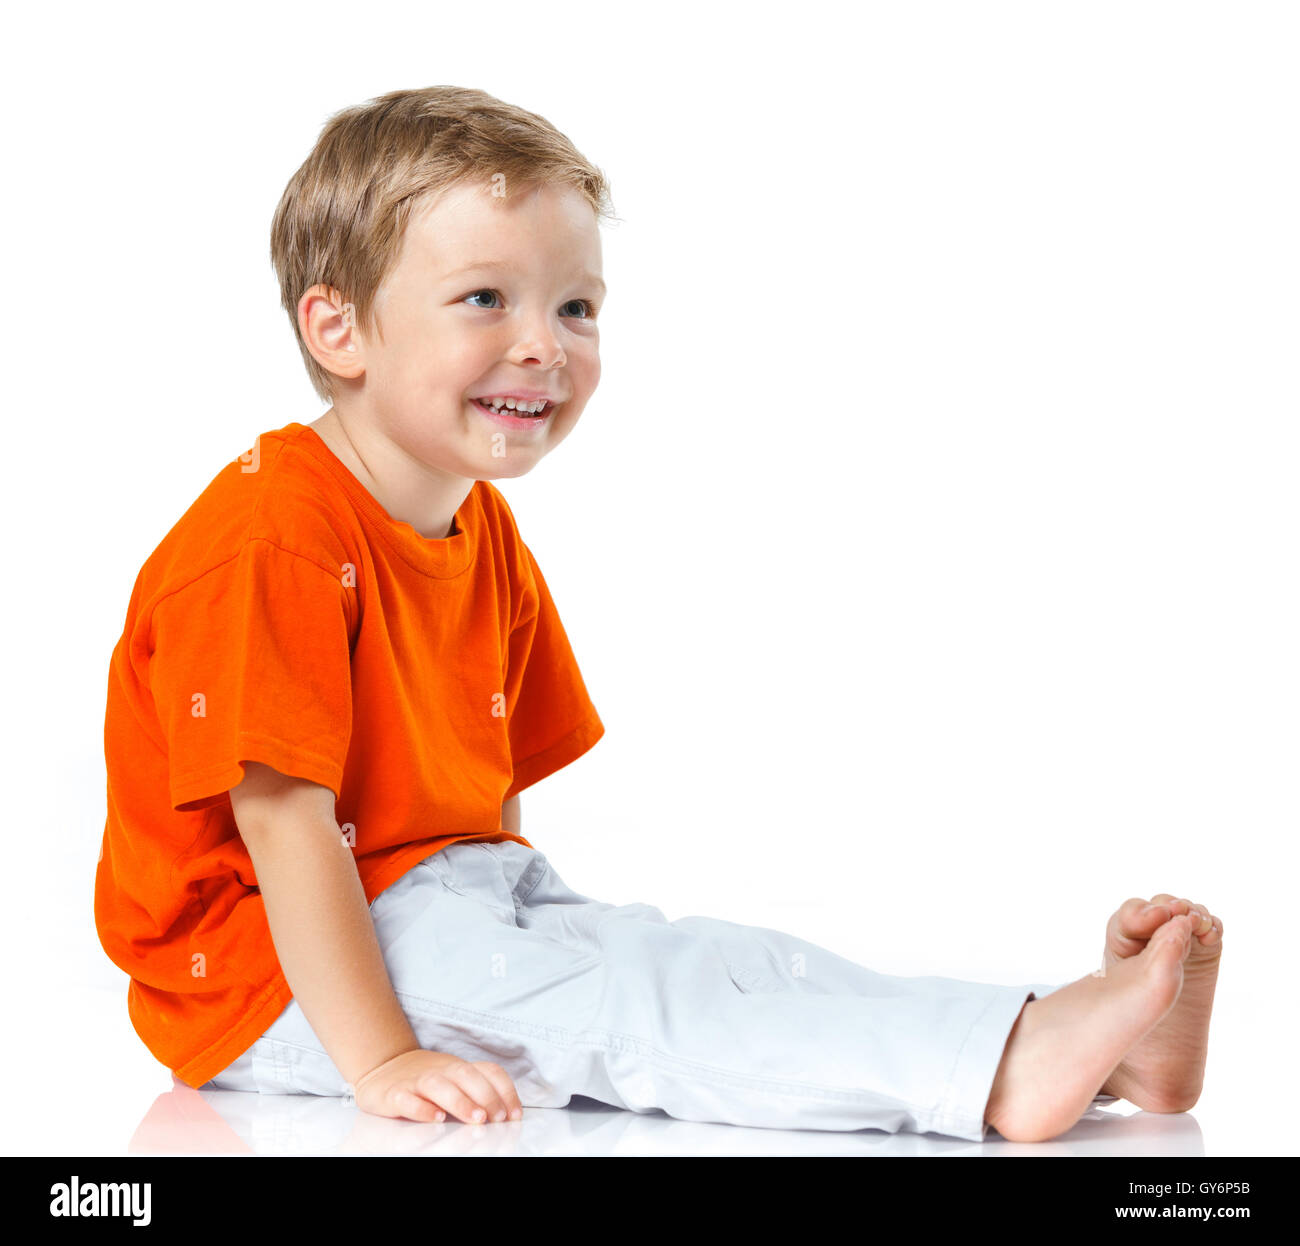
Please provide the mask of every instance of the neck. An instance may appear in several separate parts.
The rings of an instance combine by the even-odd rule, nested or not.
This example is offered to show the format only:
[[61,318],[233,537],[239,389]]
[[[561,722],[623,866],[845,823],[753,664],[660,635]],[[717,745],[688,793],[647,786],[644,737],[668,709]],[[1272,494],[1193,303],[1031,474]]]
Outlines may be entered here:
[[376,429],[367,421],[342,413],[335,406],[309,425],[395,521],[409,523],[420,535],[433,540],[444,539],[457,533],[453,517],[473,488],[474,481],[429,467]]

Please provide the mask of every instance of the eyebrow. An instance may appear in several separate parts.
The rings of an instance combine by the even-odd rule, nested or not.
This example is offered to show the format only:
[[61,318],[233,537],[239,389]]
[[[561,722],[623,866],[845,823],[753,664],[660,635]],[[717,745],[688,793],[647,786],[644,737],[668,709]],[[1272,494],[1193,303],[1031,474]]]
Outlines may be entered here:
[[[447,274],[445,279],[449,280],[474,271],[509,271],[512,266],[506,263],[497,261],[483,261],[467,265]],[[600,277],[584,269],[578,276],[580,280],[600,287],[602,293],[607,292],[606,284]]]

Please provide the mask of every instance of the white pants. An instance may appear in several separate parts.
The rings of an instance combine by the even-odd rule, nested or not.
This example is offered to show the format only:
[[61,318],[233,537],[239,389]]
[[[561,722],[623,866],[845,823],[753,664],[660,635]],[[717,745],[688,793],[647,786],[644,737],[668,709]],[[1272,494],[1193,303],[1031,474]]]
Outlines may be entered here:
[[[421,1046],[472,1061],[496,1061],[510,1075],[523,1106],[564,1107],[575,1093],[639,1113],[661,1109],[674,1118],[762,1127],[935,1132],[981,1142],[985,1136],[984,1110],[1009,1032],[1026,1001],[1056,989],[1050,985],[1003,986],[930,976],[909,978],[879,974],[787,933],[698,915],[670,922],[652,905],[602,903],[571,891],[541,852],[513,842],[458,841],[418,863],[372,902],[370,912],[394,990]],[[342,1096],[351,1091],[293,999],[255,1045],[203,1088]]]

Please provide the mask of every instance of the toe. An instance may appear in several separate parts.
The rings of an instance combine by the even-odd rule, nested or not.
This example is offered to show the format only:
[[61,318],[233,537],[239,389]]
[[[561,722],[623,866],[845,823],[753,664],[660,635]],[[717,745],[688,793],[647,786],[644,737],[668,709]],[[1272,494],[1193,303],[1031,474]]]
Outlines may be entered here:
[[1192,923],[1192,935],[1202,939],[1213,932],[1217,920],[1205,905],[1183,899],[1171,902],[1170,907],[1175,916],[1186,915]]
[[1145,901],[1140,898],[1134,898],[1125,902],[1115,915],[1116,921],[1116,933],[1129,938],[1148,939],[1156,928],[1170,918],[1171,912],[1166,904]]
[[1198,941],[1201,946],[1207,948],[1217,948],[1222,941],[1223,933],[1223,924],[1221,919],[1211,914],[1210,919],[1210,928],[1203,932],[1198,932]]
[[1171,914],[1166,906],[1152,904],[1137,896],[1125,901],[1109,920],[1107,928],[1107,943],[1121,958],[1137,954],[1158,927],[1169,920]]
[[1152,964],[1175,962],[1185,960],[1190,952],[1192,942],[1190,922],[1183,915],[1172,919],[1161,926],[1149,942],[1143,956],[1153,957]]

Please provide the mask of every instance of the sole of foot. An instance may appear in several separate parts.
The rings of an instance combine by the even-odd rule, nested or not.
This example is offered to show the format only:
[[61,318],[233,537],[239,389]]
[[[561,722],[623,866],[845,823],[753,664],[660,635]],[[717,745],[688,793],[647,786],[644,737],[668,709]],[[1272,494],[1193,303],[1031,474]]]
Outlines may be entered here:
[[1205,1069],[1211,1016],[1223,941],[1223,922],[1205,907],[1163,892],[1147,901],[1136,898],[1128,901],[1114,914],[1108,926],[1104,964],[1108,974],[1116,964],[1137,954],[1156,930],[1173,917],[1187,916],[1195,923],[1189,953],[1183,965],[1183,985],[1176,1004],[1165,1017],[1132,1047],[1109,1077],[1104,1089],[1152,1113],[1176,1113],[1190,1110],[1200,1098]]
[[1189,917],[1175,917],[1160,926],[1139,953],[1106,968],[1104,974],[1084,977],[1024,1006],[1008,1038],[986,1107],[985,1121],[1007,1140],[1033,1142],[1055,1138],[1075,1124],[1128,1051],[1167,1015],[1177,1002],[1183,983],[1183,966],[1190,950],[1194,921]]

